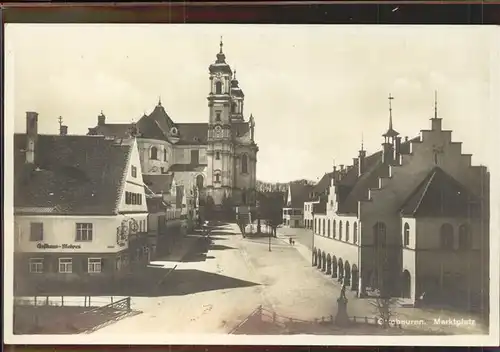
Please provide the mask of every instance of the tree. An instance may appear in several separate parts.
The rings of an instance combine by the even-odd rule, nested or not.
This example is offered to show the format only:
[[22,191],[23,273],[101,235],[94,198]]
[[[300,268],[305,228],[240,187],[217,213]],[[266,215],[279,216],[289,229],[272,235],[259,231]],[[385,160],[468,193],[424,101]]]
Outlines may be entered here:
[[391,296],[391,289],[388,283],[390,265],[387,251],[385,247],[377,247],[377,268],[378,288],[377,297],[370,302],[376,309],[376,313],[378,316],[378,323],[384,328],[389,328],[393,320],[397,315],[395,308],[398,304],[400,300],[397,298]]
[[284,195],[280,192],[273,192],[271,193],[261,194],[260,201],[260,217],[265,221],[266,225],[272,229],[272,233],[275,238],[277,234],[277,229],[280,224],[282,224],[282,215]]

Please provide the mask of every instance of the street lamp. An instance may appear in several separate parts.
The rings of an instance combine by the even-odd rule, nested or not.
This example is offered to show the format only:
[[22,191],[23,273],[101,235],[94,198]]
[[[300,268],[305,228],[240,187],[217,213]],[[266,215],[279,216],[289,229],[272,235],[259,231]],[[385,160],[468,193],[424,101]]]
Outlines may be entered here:
[[314,209],[314,204],[312,204],[313,209],[311,213],[312,215],[313,226],[312,237],[312,250],[313,252],[311,260],[312,260],[312,265],[314,265],[314,251],[315,247],[314,246],[315,232],[315,228]]

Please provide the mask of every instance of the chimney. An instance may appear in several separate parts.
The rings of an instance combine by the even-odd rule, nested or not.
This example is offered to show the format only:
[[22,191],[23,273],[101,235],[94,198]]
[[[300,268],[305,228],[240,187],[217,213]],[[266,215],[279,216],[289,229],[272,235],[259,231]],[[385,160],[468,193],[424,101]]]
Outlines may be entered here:
[[26,149],[26,163],[31,163],[32,165],[35,161],[35,148],[37,140],[38,134],[38,112],[26,112],[26,133],[27,137],[26,140],[27,144]]
[[102,111],[101,111],[100,115],[98,117],[98,126],[106,125],[105,124],[105,122],[106,118]]
[[393,160],[399,163],[401,152],[401,137],[396,137],[394,142],[395,144],[393,150],[394,148],[393,154],[394,152]]
[[61,125],[60,128],[60,135],[62,136],[66,136],[68,133],[68,126],[66,125]]
[[406,136],[405,137],[405,142],[408,142],[408,138],[410,137]]
[[366,151],[362,149],[362,150],[359,151],[357,166],[358,164],[358,176],[360,176],[365,172],[364,167],[365,169],[365,163]]

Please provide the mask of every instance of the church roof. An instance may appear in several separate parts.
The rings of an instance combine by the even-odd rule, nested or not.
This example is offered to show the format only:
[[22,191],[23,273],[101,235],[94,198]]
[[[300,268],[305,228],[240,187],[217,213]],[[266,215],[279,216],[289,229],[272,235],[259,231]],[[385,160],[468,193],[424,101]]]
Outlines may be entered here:
[[462,184],[444,171],[440,167],[435,167],[415,189],[405,202],[401,208],[401,214],[405,216],[426,217],[468,217],[477,215],[477,210],[476,206],[478,199]]
[[131,144],[121,145],[102,137],[88,136],[80,136],[38,135],[35,147],[35,165],[25,163],[26,134],[14,134],[14,207],[27,209],[45,208],[47,212],[55,214],[96,215],[112,215],[118,212],[118,203],[125,178],[129,155],[132,149]]
[[180,139],[177,144],[203,144],[201,145],[207,144],[208,132],[208,123],[180,123],[176,125],[179,131],[179,135]]

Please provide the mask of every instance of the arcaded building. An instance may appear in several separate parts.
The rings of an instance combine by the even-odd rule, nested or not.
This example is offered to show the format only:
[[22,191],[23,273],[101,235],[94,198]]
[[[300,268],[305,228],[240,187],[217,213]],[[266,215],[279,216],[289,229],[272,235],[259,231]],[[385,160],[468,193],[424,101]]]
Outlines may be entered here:
[[401,297],[412,303],[417,303],[422,298],[448,303],[458,303],[463,306],[486,305],[488,293],[489,269],[489,174],[486,167],[471,165],[471,155],[463,153],[461,142],[452,141],[452,131],[442,129],[442,119],[437,116],[437,108],[429,129],[422,130],[417,138],[403,140],[392,126],[392,109],[388,130],[383,135],[382,150],[368,156],[363,147],[351,166],[333,173],[325,212],[314,214],[314,240],[313,263],[327,274],[342,281],[361,296],[377,290]]

